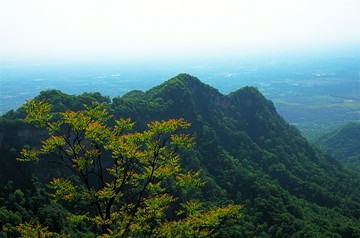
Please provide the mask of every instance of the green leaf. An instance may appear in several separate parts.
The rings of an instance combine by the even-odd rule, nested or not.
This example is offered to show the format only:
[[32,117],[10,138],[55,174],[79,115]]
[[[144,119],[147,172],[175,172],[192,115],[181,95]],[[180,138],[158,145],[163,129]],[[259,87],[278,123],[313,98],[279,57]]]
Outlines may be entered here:
[[48,122],[52,119],[51,109],[51,105],[44,100],[38,101],[34,99],[30,100],[28,100],[26,104],[23,106],[27,113],[27,115],[25,119],[26,122],[33,124],[38,127],[42,127],[46,126]]

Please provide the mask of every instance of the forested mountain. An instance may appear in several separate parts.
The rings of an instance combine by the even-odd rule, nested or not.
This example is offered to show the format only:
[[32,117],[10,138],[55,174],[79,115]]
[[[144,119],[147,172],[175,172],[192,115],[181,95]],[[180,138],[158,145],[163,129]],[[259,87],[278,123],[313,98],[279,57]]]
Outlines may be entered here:
[[[196,170],[201,169],[205,185],[192,195],[209,204],[221,204],[232,203],[244,205],[243,211],[244,215],[236,224],[230,224],[220,231],[220,237],[360,237],[360,177],[343,167],[340,162],[324,154],[309,143],[294,126],[289,125],[277,112],[272,102],[268,100],[254,87],[246,87],[226,95],[221,94],[216,89],[204,84],[198,79],[186,74],[181,74],[156,87],[145,92],[133,91],[112,100],[99,94],[85,94],[78,96],[70,96],[55,90],[42,92],[37,98],[44,99],[53,105],[54,111],[63,111],[69,108],[76,110],[81,109],[83,104],[93,101],[104,102],[114,117],[131,117],[136,123],[134,130],[142,131],[146,124],[155,120],[165,120],[171,118],[183,118],[192,124],[188,131],[196,138],[196,147],[182,152],[182,165],[188,169]],[[91,226],[69,227],[65,221],[66,207],[50,202],[41,183],[61,172],[54,166],[46,162],[33,165],[18,163],[15,159],[24,144],[36,145],[44,135],[44,131],[25,124],[21,119],[25,116],[24,109],[5,114],[0,120],[0,142],[1,150],[0,185],[6,188],[1,192],[0,209],[0,218],[4,223],[15,224],[26,221],[33,217],[38,217],[39,221],[54,230],[65,227],[79,236],[91,235]],[[32,179],[32,174],[36,175],[40,179]]]
[[351,169],[355,170],[359,172],[360,170],[360,123],[351,122],[327,134],[322,136],[314,142],[317,146],[325,152],[333,156],[344,164]]

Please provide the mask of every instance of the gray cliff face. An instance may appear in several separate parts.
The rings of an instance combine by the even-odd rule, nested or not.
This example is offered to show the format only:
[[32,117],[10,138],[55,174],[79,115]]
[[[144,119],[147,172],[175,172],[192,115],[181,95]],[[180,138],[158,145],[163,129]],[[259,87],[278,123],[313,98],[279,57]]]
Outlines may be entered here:
[[0,132],[0,147],[2,147],[4,142],[2,141],[4,141],[5,133],[1,131]]
[[31,138],[40,138],[46,136],[46,131],[43,129],[31,129],[30,128],[23,130],[19,130],[17,133],[17,137],[21,140],[31,140]]
[[45,138],[47,134],[45,129],[42,129],[36,128],[24,123],[20,123],[16,125],[7,126],[0,129],[0,148],[18,148],[23,146],[24,145],[31,145],[33,146],[39,143],[39,139],[43,139]]

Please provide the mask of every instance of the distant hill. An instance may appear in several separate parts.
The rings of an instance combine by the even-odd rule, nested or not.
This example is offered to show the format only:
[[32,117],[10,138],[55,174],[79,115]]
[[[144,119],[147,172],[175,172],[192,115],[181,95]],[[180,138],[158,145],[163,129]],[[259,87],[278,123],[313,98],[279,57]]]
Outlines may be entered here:
[[[188,169],[202,169],[205,186],[198,192],[190,195],[210,204],[235,203],[243,204],[245,216],[238,224],[229,224],[228,228],[221,231],[221,237],[360,237],[360,176],[344,168],[341,163],[312,146],[295,127],[288,124],[277,112],[272,102],[268,100],[254,87],[245,87],[227,95],[223,95],[216,89],[187,74],[181,74],[145,92],[133,91],[111,100],[98,94],[85,94],[78,96],[70,96],[55,90],[42,92],[37,98],[44,98],[54,105],[54,111],[61,111],[67,108],[79,109],[84,102],[98,101],[105,102],[107,108],[116,117],[130,117],[137,122],[135,130],[142,130],[149,121],[181,117],[192,123],[190,131],[196,138],[196,147],[183,153],[182,165]],[[14,158],[20,144],[31,142],[36,143],[41,135],[33,136],[39,129],[29,128],[26,134],[22,133],[25,126],[21,120],[25,113],[21,110],[5,114],[0,121],[0,148],[7,156],[1,157],[1,163],[6,164],[8,168],[15,165]],[[17,180],[18,172],[14,169],[1,178],[0,185],[6,184],[7,180]],[[45,171],[35,169],[28,174],[36,173],[40,178]],[[0,199],[0,207],[6,203]]]
[[327,134],[322,136],[317,140],[315,142],[316,145],[325,152],[328,153],[349,167],[349,168],[354,169],[360,172],[360,123],[351,122]]

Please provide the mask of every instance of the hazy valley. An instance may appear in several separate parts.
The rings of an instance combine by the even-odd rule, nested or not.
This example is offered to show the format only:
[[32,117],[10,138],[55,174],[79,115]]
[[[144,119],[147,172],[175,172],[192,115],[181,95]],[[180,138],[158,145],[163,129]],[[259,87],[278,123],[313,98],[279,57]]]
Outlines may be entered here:
[[98,92],[112,98],[122,95],[132,90],[147,90],[161,83],[179,73],[188,73],[199,78],[204,82],[216,88],[221,92],[226,94],[245,86],[255,86],[268,98],[273,101],[278,111],[288,122],[297,126],[305,136],[311,139],[338,127],[349,121],[359,121],[360,115],[360,75],[359,56],[355,53],[323,55],[268,57],[249,59],[232,59],[199,61],[197,60],[161,62],[139,62],[135,64],[124,62],[89,62],[61,64],[18,64],[14,63],[2,64],[0,70],[0,79],[1,83],[0,94],[0,114],[19,107],[28,99],[37,95],[40,91],[50,89],[58,89],[65,93],[72,94],[80,94],[84,92]]

